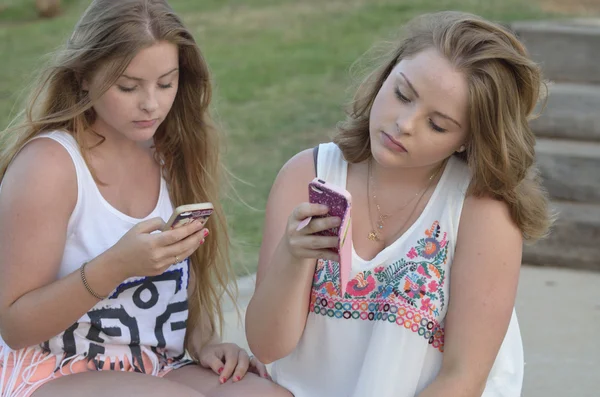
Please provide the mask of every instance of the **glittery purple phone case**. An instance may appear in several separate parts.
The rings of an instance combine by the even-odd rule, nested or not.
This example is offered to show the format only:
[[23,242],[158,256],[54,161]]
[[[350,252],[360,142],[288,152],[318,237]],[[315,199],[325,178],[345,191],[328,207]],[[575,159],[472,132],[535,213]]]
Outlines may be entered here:
[[339,254],[340,259],[339,263],[340,275],[340,288],[341,296],[344,296],[351,271],[352,263],[352,237],[351,214],[351,195],[346,190],[327,183],[321,179],[315,178],[309,185],[309,202],[326,205],[330,208],[328,214],[315,218],[332,216],[341,218],[341,223],[340,227],[319,232],[314,234],[326,236],[337,236],[339,239],[338,247],[331,250]]
[[319,232],[314,234],[326,236],[336,236],[340,238],[340,247],[332,250],[338,253],[343,243],[345,229],[348,225],[351,202],[350,194],[346,191],[330,184],[320,179],[314,179],[309,185],[309,202],[325,205],[329,207],[329,214],[322,216],[316,216],[313,218],[332,217],[339,217],[342,221],[340,227]]

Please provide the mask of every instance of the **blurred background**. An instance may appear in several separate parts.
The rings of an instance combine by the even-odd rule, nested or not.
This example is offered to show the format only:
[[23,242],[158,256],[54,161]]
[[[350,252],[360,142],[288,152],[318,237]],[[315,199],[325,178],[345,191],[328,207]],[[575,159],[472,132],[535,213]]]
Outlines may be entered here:
[[[215,90],[213,112],[226,137],[225,157],[235,190],[225,202],[233,235],[235,266],[240,277],[255,273],[266,198],[279,168],[295,153],[330,139],[337,122],[344,118],[344,106],[352,95],[363,64],[355,64],[374,44],[395,38],[403,22],[421,13],[439,10],[470,11],[506,25],[517,32],[552,82],[549,103],[542,117],[531,124],[539,138],[537,149],[538,163],[554,204],[561,214],[551,238],[526,250],[517,306],[526,347],[527,369],[524,396],[600,396],[600,0],[236,0],[169,0],[195,36],[211,67]],[[21,108],[28,82],[47,54],[63,44],[90,0],[0,0],[0,128],[4,128]],[[241,306],[252,291],[252,282],[242,285]],[[237,330],[229,331],[233,338],[244,338]]]
[[[506,24],[521,20],[539,20],[600,15],[600,0],[273,0],[170,0],[171,4],[194,34],[211,67],[215,89],[213,111],[226,136],[225,158],[234,178],[235,192],[231,191],[227,206],[233,231],[235,262],[239,275],[255,271],[261,236],[263,213],[270,186],[282,164],[297,152],[329,139],[337,122],[344,119],[344,106],[352,96],[354,84],[360,76],[362,63],[351,73],[351,66],[375,44],[395,38],[403,22],[423,12],[452,9],[472,12]],[[34,71],[42,64],[44,56],[64,43],[90,0],[0,0],[0,125],[3,129],[21,107]],[[600,52],[599,39],[593,51]]]

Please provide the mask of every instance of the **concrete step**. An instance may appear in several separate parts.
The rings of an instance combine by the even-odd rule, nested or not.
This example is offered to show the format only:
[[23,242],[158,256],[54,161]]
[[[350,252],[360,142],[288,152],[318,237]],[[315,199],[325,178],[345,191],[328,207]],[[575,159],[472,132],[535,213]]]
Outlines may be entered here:
[[589,203],[600,203],[600,143],[594,142],[582,142],[545,138],[538,138],[536,146],[537,165],[540,169],[544,184],[553,199]]
[[551,206],[558,212],[558,219],[549,237],[533,245],[524,247],[523,262],[535,265],[546,265],[570,268],[585,269],[600,271],[600,204],[595,204],[564,202],[554,201]]
[[[600,85],[591,85],[564,83],[558,83],[549,85],[549,97],[541,116],[531,122],[531,127],[537,136],[581,140],[596,141],[600,142]],[[600,75],[600,64],[597,71]]]
[[599,70],[600,60],[600,19],[574,19],[570,20],[546,21],[521,21],[510,24],[510,28],[515,32],[526,46],[534,59],[542,65],[546,78],[557,81],[600,83],[600,74]]

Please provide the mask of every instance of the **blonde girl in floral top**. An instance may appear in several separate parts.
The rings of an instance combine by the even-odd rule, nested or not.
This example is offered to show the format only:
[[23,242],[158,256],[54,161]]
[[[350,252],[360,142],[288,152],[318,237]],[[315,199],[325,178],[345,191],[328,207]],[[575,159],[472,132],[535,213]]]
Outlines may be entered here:
[[[455,12],[443,12],[415,18],[383,64],[369,74],[357,92],[345,123],[341,124],[333,142],[319,146],[315,170],[313,150],[301,151],[282,168],[270,193],[255,293],[246,314],[247,336],[252,351],[264,362],[273,362],[273,378],[297,397],[414,397],[520,396],[523,373],[522,345],[514,306],[523,242],[544,236],[550,224],[546,199],[533,170],[535,138],[527,123],[540,95],[542,83],[539,69],[528,57],[523,45],[505,28],[472,15]],[[316,236],[312,234],[338,225],[339,218],[313,218],[305,229],[296,231],[298,223],[310,216],[326,214],[328,209],[308,202],[308,183],[316,176],[348,190],[352,196],[352,271],[343,295],[341,291],[338,257],[327,248],[337,245],[337,238]]]

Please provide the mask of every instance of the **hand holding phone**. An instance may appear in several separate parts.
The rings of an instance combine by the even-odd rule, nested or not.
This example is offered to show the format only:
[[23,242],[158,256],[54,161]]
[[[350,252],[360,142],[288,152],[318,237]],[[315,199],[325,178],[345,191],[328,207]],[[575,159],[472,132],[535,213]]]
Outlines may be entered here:
[[315,233],[317,235],[337,237],[338,241],[338,245],[331,250],[339,254],[340,276],[340,285],[342,296],[345,292],[352,265],[352,238],[351,215],[351,207],[352,199],[350,193],[344,189],[328,183],[321,179],[315,178],[309,185],[309,202],[313,204],[319,204],[326,205],[329,209],[328,213],[324,215],[309,217],[305,219],[298,225],[297,230],[301,230],[308,225],[313,218],[336,217],[340,218],[341,222],[340,226]]
[[[123,280],[133,277],[144,277],[160,275],[170,267],[183,261],[191,255],[204,241],[208,234],[208,229],[204,228],[205,223],[212,212],[212,205],[208,203],[199,205],[183,206],[176,209],[167,225],[161,217],[150,219],[140,222],[134,226],[116,243],[103,254],[110,258],[106,261],[110,266],[109,272],[113,272]],[[192,223],[192,219],[200,220]]]

